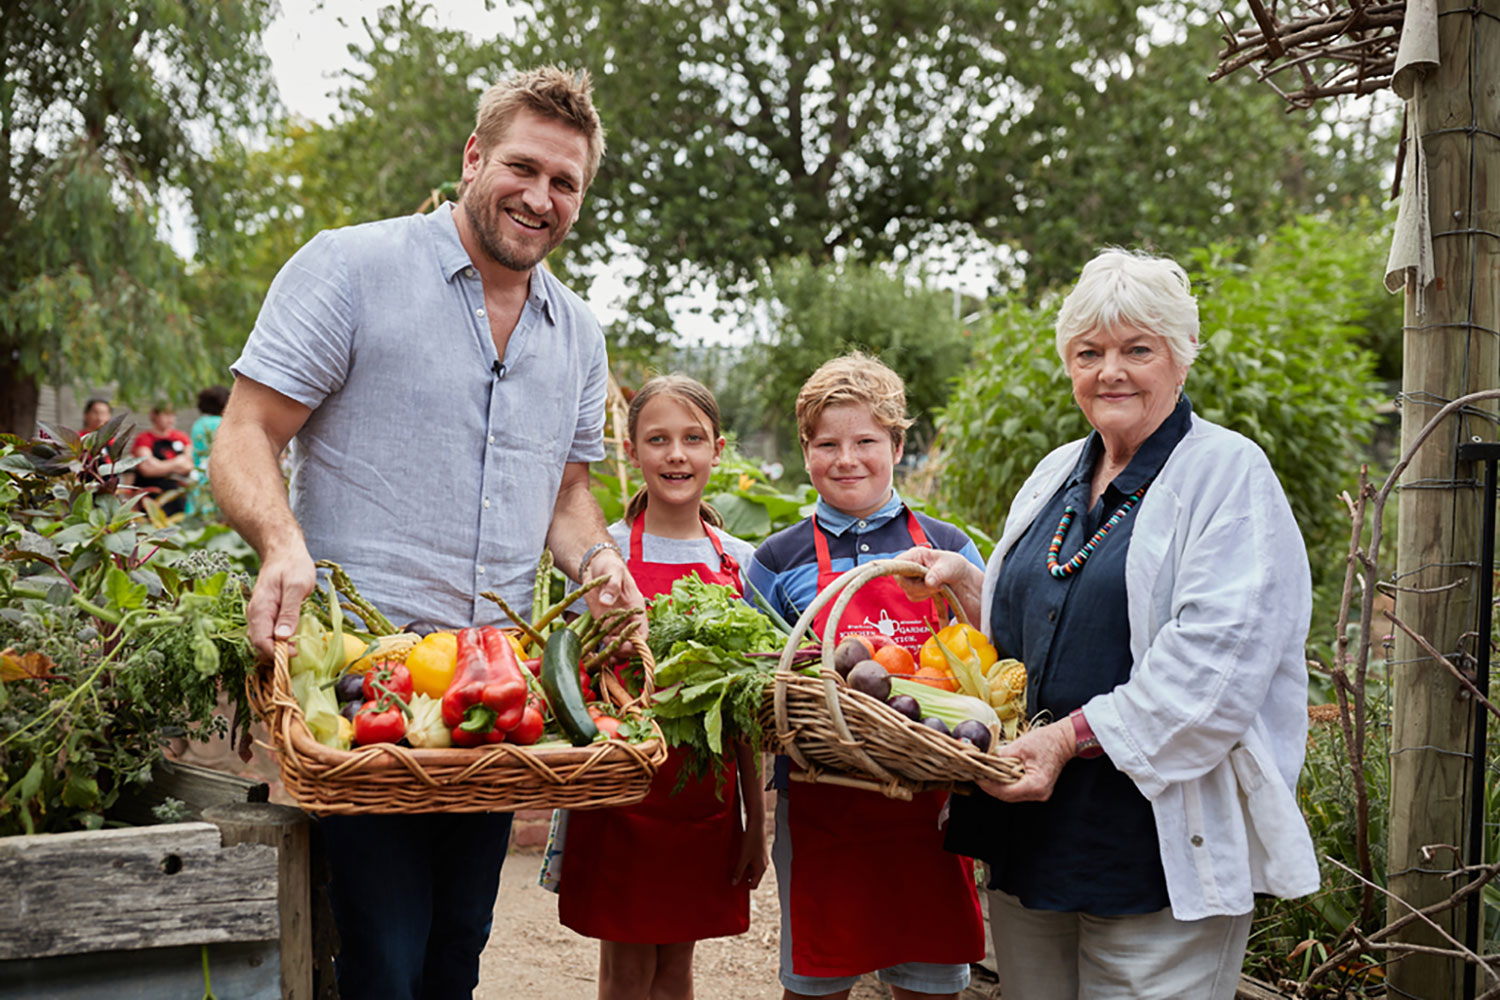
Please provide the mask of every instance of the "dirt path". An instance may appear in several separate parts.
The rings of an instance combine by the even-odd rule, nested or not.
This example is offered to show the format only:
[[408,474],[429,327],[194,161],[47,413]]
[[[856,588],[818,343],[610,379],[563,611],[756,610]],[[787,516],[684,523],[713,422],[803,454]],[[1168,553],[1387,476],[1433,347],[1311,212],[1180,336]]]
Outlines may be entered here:
[[[555,896],[536,885],[540,853],[514,851],[505,863],[490,942],[481,959],[481,981],[474,1000],[511,1000],[520,996],[533,1000],[588,1000],[595,996],[598,943],[577,934],[558,923]],[[774,873],[770,871],[751,897],[751,929],[743,936],[702,941],[695,950],[695,995],[698,1000],[779,1000],[782,992],[776,979],[779,920]],[[882,995],[876,992],[862,995],[871,999]]]

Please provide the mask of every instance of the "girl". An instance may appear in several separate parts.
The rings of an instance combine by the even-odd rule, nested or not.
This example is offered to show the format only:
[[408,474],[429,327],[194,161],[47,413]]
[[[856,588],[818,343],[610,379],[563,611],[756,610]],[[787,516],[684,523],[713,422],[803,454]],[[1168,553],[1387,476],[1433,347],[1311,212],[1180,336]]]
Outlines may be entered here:
[[[601,940],[599,1000],[689,1000],[692,996],[691,956],[697,939],[741,934],[749,928],[749,894],[767,867],[764,799],[757,782],[757,766],[747,746],[737,745],[724,775],[690,778],[676,791],[687,754],[674,748],[658,773],[645,800],[636,806],[575,812],[569,816],[559,889],[559,917],[564,926]],[[754,553],[751,545],[724,533],[720,516],[701,497],[724,446],[717,403],[709,390],[692,378],[673,374],[649,379],[634,397],[628,410],[626,453],[645,481],[610,534],[629,553],[629,570],[646,599],[669,592],[675,579],[695,571],[703,581],[728,585],[742,594],[740,567]]]

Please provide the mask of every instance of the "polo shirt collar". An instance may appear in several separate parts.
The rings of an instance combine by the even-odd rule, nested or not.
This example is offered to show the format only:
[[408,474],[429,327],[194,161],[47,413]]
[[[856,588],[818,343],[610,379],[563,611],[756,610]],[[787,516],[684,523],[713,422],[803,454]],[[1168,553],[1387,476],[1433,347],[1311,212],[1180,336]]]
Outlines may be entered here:
[[819,528],[835,536],[840,536],[852,527],[859,525],[863,531],[873,530],[886,524],[903,511],[905,507],[904,502],[893,488],[891,498],[875,514],[864,518],[857,518],[835,509],[820,498],[816,506],[816,516]]
[[[442,275],[450,283],[472,267],[472,261],[459,236],[453,214],[453,202],[445,204],[430,214],[435,249]],[[557,322],[555,277],[550,274],[544,262],[532,270],[528,293],[528,302],[542,312],[551,323]]]

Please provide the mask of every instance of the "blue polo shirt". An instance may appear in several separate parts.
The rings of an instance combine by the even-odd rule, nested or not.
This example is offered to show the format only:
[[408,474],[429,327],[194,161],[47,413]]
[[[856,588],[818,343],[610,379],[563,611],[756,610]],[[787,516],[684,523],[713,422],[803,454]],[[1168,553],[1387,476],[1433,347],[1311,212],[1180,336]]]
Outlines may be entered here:
[[481,280],[460,240],[449,207],[430,213],[322,232],[297,252],[277,275],[234,372],[288,396],[314,410],[292,442],[291,504],[313,558],[340,562],[365,596],[395,623],[422,621],[450,627],[500,623],[504,615],[479,592],[493,589],[512,602],[528,602],[537,561],[544,547],[565,463],[602,461],[607,369],[603,332],[585,305],[542,266],[532,270],[528,299],[500,360],[491,335]]
[[[990,617],[996,647],[1026,663],[1028,672],[1028,717],[1063,718],[1093,697],[1127,681],[1133,668],[1124,570],[1135,519],[1134,510],[1115,525],[1076,572],[1059,580],[1051,575],[1046,558],[1067,506],[1077,511],[1062,541],[1057,560],[1066,564],[1132,493],[1155,477],[1191,425],[1191,406],[1185,396],[1090,507],[1092,471],[1104,452],[1098,432],[1091,433],[1071,475],[1006,555],[998,576]],[[1132,782],[1105,757],[1072,760],[1062,769],[1051,798],[1047,802],[1007,804],[982,795],[953,797],[948,848],[985,859],[991,866],[991,885],[1015,896],[1032,909],[1085,912],[1100,916],[1151,913],[1169,905],[1152,807]],[[1138,859],[1138,863],[1121,865],[1120,858]]]

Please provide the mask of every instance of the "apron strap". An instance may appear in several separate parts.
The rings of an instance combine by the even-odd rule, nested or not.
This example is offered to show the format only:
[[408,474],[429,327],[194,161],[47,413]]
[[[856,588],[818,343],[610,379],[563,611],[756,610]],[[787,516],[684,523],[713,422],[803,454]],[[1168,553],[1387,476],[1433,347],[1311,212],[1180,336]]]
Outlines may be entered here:
[[[832,574],[830,551],[824,534],[817,524],[815,512],[811,517],[819,576],[828,576]],[[914,546],[932,548],[931,544],[914,513],[909,507],[905,507],[909,534]],[[857,565],[857,554],[855,560]]]
[[[706,520],[702,520],[703,530],[719,559],[721,571],[739,580],[741,568],[735,558],[726,552],[716,534]],[[644,511],[632,522],[629,557],[631,561],[639,563],[645,561],[643,555]]]

